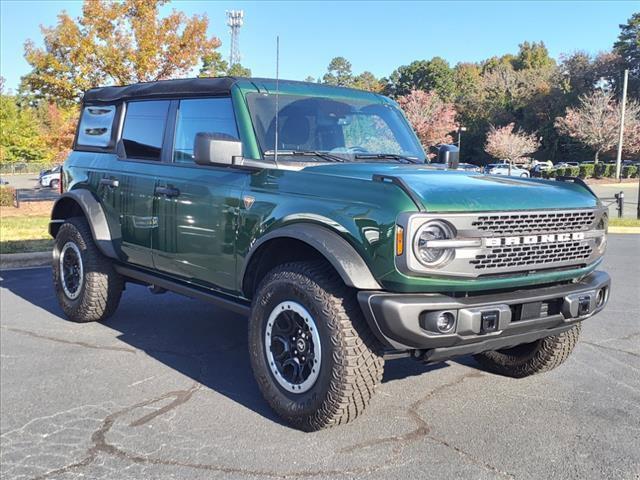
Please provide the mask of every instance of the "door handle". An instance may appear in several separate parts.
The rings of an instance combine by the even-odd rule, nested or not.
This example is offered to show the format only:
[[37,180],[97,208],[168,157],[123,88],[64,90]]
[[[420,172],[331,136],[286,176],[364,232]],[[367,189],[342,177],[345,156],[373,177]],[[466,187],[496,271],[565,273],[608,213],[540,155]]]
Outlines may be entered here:
[[177,188],[165,186],[156,186],[154,192],[158,195],[162,195],[166,197],[176,197],[180,195],[180,191]]
[[100,185],[104,185],[109,187],[113,187],[115,188],[119,186],[119,180],[111,178],[104,178],[100,179]]

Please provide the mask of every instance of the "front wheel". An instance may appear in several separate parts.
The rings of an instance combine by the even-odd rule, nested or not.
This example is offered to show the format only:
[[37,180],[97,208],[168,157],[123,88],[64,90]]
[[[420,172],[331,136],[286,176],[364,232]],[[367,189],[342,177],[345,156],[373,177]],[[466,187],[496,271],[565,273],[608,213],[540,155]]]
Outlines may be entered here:
[[251,362],[256,380],[265,399],[280,416],[295,427],[307,431],[319,430],[352,420],[365,409],[382,377],[384,363],[379,344],[368,327],[352,290],[347,287],[331,267],[321,262],[296,262],[280,266],[271,271],[261,283],[254,299],[249,324],[249,345]]
[[86,322],[106,320],[118,306],[123,288],[123,279],[114,269],[111,261],[100,252],[95,243],[87,221],[81,217],[67,219],[59,229],[55,238],[52,267],[54,288],[61,308],[69,319],[75,322]]
[[566,361],[573,350],[578,341],[581,327],[578,323],[570,329],[557,335],[544,338],[531,343],[519,345],[512,348],[481,353],[474,356],[480,365],[492,372],[511,377],[520,378],[552,370]]

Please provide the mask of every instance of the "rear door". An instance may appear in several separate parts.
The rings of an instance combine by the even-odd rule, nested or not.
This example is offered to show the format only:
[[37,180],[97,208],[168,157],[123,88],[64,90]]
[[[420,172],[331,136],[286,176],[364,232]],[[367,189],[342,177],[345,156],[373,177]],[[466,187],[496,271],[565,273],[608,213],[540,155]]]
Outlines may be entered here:
[[197,132],[222,133],[238,138],[238,133],[230,97],[210,98],[185,99],[172,102],[172,120],[173,146],[170,158],[157,167],[156,214],[158,221],[158,228],[153,237],[153,257],[155,268],[170,275],[231,293],[235,288],[235,276],[236,264],[235,243],[242,188],[249,174],[236,168],[196,165],[192,152]]

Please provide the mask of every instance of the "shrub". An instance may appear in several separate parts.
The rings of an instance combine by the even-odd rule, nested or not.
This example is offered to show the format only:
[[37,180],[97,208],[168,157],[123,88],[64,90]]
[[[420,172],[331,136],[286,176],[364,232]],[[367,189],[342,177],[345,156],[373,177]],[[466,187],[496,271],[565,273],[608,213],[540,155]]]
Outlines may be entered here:
[[638,173],[638,166],[628,165],[622,168],[621,175],[622,178],[636,178],[636,177]]
[[581,165],[579,168],[579,177],[583,179],[588,178],[590,178],[594,176],[594,165],[592,164]]
[[0,206],[14,206],[15,188],[8,186],[0,186]]
[[577,166],[572,166],[568,168],[569,171],[568,176],[575,177],[579,176],[579,174],[580,168]]
[[546,175],[545,179],[546,178],[555,178],[557,174],[558,170],[554,169],[552,169],[545,171]]
[[615,177],[616,173],[616,165],[614,164],[608,164],[607,166],[606,164],[605,175],[606,177],[611,178]]
[[601,162],[598,162],[594,167],[594,176],[597,178],[601,178],[605,176],[606,168],[608,166]]

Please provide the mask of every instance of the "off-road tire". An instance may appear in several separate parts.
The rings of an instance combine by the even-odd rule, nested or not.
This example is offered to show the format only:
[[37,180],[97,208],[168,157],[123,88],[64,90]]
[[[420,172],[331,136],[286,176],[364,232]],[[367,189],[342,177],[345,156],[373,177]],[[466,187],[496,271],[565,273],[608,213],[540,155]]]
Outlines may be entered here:
[[[249,347],[251,363],[256,380],[265,399],[277,414],[294,427],[306,431],[314,431],[345,423],[357,417],[367,406],[382,378],[384,363],[380,345],[367,325],[356,298],[356,292],[345,285],[331,266],[323,262],[296,262],[280,265],[267,274],[259,286],[254,297],[249,323]],[[268,364],[265,341],[265,330],[269,315],[275,307],[283,301],[294,301],[305,307],[314,319],[320,338],[322,357],[319,376],[311,388],[303,393],[289,393],[278,384]]]
[[581,327],[579,323],[570,329],[557,335],[544,338],[528,344],[521,345],[508,349],[484,352],[473,356],[480,365],[488,370],[501,375],[517,378],[526,377],[535,374],[550,371],[565,362],[578,342]]
[[49,185],[49,187],[53,190],[55,190],[59,188],[60,180],[52,180]]
[[[72,321],[82,323],[96,321],[103,321],[113,314],[119,303],[123,287],[123,279],[114,269],[111,261],[101,253],[94,242],[90,228],[84,217],[73,217],[65,221],[58,230],[54,245],[52,270],[54,287],[59,304],[67,317]],[[74,242],[81,254],[83,269],[83,276],[79,295],[74,299],[69,298],[63,288],[59,260],[61,251],[67,242]]]

